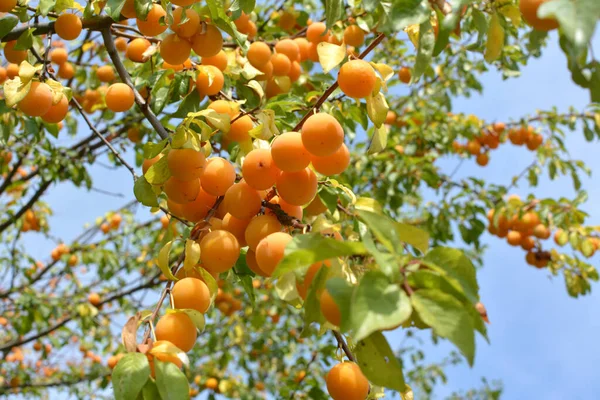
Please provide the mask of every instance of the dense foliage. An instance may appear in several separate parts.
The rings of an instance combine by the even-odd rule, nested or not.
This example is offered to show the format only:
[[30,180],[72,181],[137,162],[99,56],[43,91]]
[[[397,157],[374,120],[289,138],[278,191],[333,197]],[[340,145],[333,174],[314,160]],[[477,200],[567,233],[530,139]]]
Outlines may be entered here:
[[[523,249],[523,264],[563,278],[568,292],[573,298],[589,293],[599,274],[589,260],[600,247],[599,227],[586,225],[586,213],[580,209],[587,199],[579,177],[591,171],[566,150],[567,132],[581,129],[588,142],[600,138],[600,66],[589,46],[600,11],[597,0],[393,0],[348,0],[256,2],[252,0],[94,0],[89,2],[0,0],[2,52],[0,114],[0,204],[0,394],[21,394],[27,398],[69,393],[78,398],[186,399],[204,392],[211,398],[366,399],[398,394],[404,399],[433,397],[435,386],[446,381],[445,367],[474,360],[476,335],[487,338],[487,316],[476,278],[483,251],[481,235],[489,234]],[[563,114],[550,109],[504,121],[485,121],[476,116],[453,113],[453,98],[482,92],[481,74],[490,71],[512,79],[531,58],[540,57],[554,28],[574,83],[589,90],[590,106]],[[53,209],[43,198],[59,182],[69,182],[95,196],[90,171],[106,159],[131,173],[131,202],[100,217],[68,243],[55,236],[48,221]],[[485,167],[499,146],[525,146],[532,162],[507,183],[473,178],[458,180],[435,161],[450,157]],[[537,198],[534,189],[543,174],[571,177],[577,197]],[[415,335],[419,330],[454,344],[458,350],[441,363],[429,364]],[[498,399],[502,387],[484,381],[482,387],[452,396],[456,399]],[[31,237],[57,243],[46,259],[36,261],[25,241]],[[407,346],[392,350],[385,336],[402,335]],[[521,198],[511,192],[518,186],[532,193]]]

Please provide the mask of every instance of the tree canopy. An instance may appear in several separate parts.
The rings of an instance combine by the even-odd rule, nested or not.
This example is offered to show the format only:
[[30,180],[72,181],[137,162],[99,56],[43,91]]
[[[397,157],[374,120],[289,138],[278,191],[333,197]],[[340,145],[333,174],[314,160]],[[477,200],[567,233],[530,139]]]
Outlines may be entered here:
[[[0,395],[127,399],[266,398],[359,400],[398,396],[405,400],[432,398],[435,386],[446,380],[445,368],[463,362],[474,364],[476,337],[487,340],[488,318],[477,277],[485,249],[481,239],[485,234],[523,250],[523,265],[539,269],[539,280],[551,275],[564,280],[566,292],[575,298],[589,293],[599,274],[589,259],[600,249],[600,227],[592,225],[582,208],[588,198],[581,177],[592,171],[566,150],[569,135],[580,131],[589,142],[600,139],[600,66],[590,45],[600,13],[598,0],[373,0],[275,1],[235,0],[57,0],[0,0],[0,38],[3,44],[0,71],[0,203]],[[557,39],[574,83],[590,92],[589,106],[564,113],[552,108],[498,122],[454,111],[453,100],[482,93],[482,73],[512,78]],[[130,202],[97,218],[65,240],[48,221],[54,209],[44,197],[64,181],[89,192],[91,208],[97,195],[91,170],[101,165],[129,171]],[[532,162],[505,183],[474,177],[456,179],[457,169],[468,162],[484,168],[500,146],[524,146]],[[418,341],[399,349],[389,345],[388,335],[402,335],[410,342],[420,332],[451,343],[457,349],[442,362],[428,362]],[[569,177],[577,194],[574,198],[535,196],[540,176]],[[481,387],[453,394],[453,399],[497,399],[502,391],[501,383],[484,381]],[[35,258],[31,238],[57,245],[43,260]],[[439,165],[442,159],[461,160],[456,170],[447,170]]]

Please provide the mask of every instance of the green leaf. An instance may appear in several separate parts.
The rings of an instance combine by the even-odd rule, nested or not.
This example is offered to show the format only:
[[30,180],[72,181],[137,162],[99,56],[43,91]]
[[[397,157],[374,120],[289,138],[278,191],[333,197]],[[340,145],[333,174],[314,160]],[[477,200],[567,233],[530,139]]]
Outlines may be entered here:
[[375,128],[373,136],[371,139],[367,153],[368,154],[375,154],[380,152],[386,148],[389,129],[386,125],[382,125],[378,128]]
[[117,364],[112,373],[112,381],[115,399],[118,400],[128,400],[135,399],[146,383],[150,375],[150,368],[146,355],[139,353],[127,353]]
[[345,9],[343,0],[325,0],[325,12],[326,24],[327,28],[331,28],[335,23],[343,18]]
[[318,261],[322,261],[327,259],[365,253],[365,249],[361,242],[340,241],[325,237],[318,233],[312,233],[308,234],[295,236],[291,242],[287,245],[284,258],[279,264],[273,273],[273,277],[276,278],[300,268],[309,266]]
[[419,30],[419,44],[416,58],[411,80],[414,82],[423,74],[431,62],[435,41],[435,35],[431,24],[429,20],[427,20],[421,24]]
[[247,51],[247,42],[246,44],[247,35],[241,34],[226,12],[225,8],[219,0],[207,0],[208,9],[209,9],[213,23],[218,27],[233,37],[244,53]]
[[160,185],[166,182],[170,177],[171,173],[168,167],[167,157],[162,157],[155,163],[149,168],[144,176],[150,184],[156,185]]
[[355,349],[355,355],[362,372],[373,384],[402,392],[405,388],[405,383],[401,364],[384,336],[381,332],[375,332],[358,343]]
[[162,400],[186,400],[190,398],[189,393],[189,384],[185,375],[174,363],[161,361],[156,358],[154,360],[154,366],[156,374],[156,385]]
[[172,273],[169,262],[169,258],[170,252],[173,242],[174,241],[169,241],[163,246],[159,252],[157,262],[160,269],[168,280],[178,280]]
[[204,331],[206,323],[205,322],[205,318],[203,314],[196,310],[192,309],[169,309],[166,313],[174,313],[181,312],[186,314],[194,324],[196,328],[201,333]]
[[141,20],[145,21],[150,10],[152,9],[153,5],[153,1],[151,0],[134,0],[134,6],[137,18]]
[[54,11],[59,14],[63,11],[67,9],[73,8],[74,4],[74,0],[57,0],[54,7]]
[[585,139],[589,142],[593,141],[595,135],[594,133],[590,128],[586,121],[584,124],[584,135]]
[[376,271],[370,271],[364,275],[355,291],[354,297],[351,304],[351,310],[353,330],[353,339],[359,341],[377,331],[397,327],[409,318],[412,311],[410,299],[397,283],[390,283],[389,279],[382,272]]
[[449,42],[450,35],[456,28],[461,18],[463,6],[464,6],[472,2],[472,0],[460,0],[456,1],[452,1],[452,12],[443,17],[443,19],[439,18],[444,14],[438,13],[438,21],[441,21],[438,31],[437,39],[433,53],[434,57],[438,55],[445,49]]
[[2,38],[12,31],[12,29],[16,27],[19,23],[18,19],[10,16],[3,17],[5,18],[0,19],[0,38]]
[[600,3],[596,0],[554,0],[542,3],[538,10],[538,17],[543,18],[553,17],[558,20],[561,30],[578,51],[579,54],[586,49],[593,34],[596,23],[600,17]]
[[144,387],[142,389],[142,396],[143,400],[161,400],[161,397],[156,384],[153,380],[149,379],[146,383]]
[[326,281],[326,287],[328,292],[334,300],[340,311],[341,317],[341,324],[340,329],[344,332],[350,331],[352,327],[352,312],[351,307],[355,286],[352,286],[349,282],[342,278],[338,277],[332,277]]
[[431,11],[427,0],[394,0],[389,13],[389,18],[394,31],[399,31],[410,25],[417,24],[421,24],[427,20],[428,22]]
[[134,194],[137,200],[146,206],[151,207],[158,207],[159,205],[156,195],[153,190],[151,184],[147,182],[146,178],[143,176],[138,178],[135,182],[134,187]]
[[159,114],[163,109],[166,105],[171,93],[173,89],[173,85],[170,84],[169,71],[163,71],[159,76],[157,80],[155,81],[151,91],[152,97],[152,102],[151,106],[155,114]]
[[[376,128],[381,128],[381,127],[385,121],[389,108],[386,100],[384,95],[380,91],[374,95],[372,94],[367,96],[366,100],[367,108],[367,112],[370,120],[372,121]],[[382,148],[385,148],[385,144],[383,144]],[[375,134],[377,134],[378,129]]]
[[475,349],[474,327],[468,312],[463,304],[453,297],[445,293],[434,290],[416,290],[411,297],[411,301],[414,308],[423,322],[431,327],[437,335],[448,339],[455,344],[468,361],[470,365],[473,365]]
[[14,48],[16,50],[29,50],[33,45],[33,34],[34,28],[29,28],[21,34],[17,40],[17,41]]
[[425,231],[408,224],[402,223],[396,223],[396,229],[399,234],[400,240],[416,248],[425,254],[429,248],[429,234]]
[[126,1],[127,0],[108,0],[104,9],[107,14],[108,15],[115,21],[120,21],[121,17],[120,18],[120,13]]
[[308,290],[304,304],[305,315],[304,320],[305,330],[313,322],[321,323],[325,320],[320,311],[320,303],[317,294],[320,293],[326,282],[329,271],[329,268],[321,266],[321,267],[315,276]]
[[357,210],[356,213],[359,218],[365,223],[377,239],[382,244],[392,253],[402,252],[403,246],[399,239],[399,235],[397,230],[397,223],[390,218],[386,216],[363,210]]
[[157,143],[149,142],[145,143],[143,147],[144,158],[146,159],[150,159],[155,157],[166,147],[168,140],[169,139],[165,139]]
[[463,252],[456,249],[441,247],[437,247],[429,252],[423,259],[423,263],[433,269],[444,273],[449,281],[458,291],[462,293],[474,304],[479,301],[478,286],[475,268],[469,258],[465,256]]

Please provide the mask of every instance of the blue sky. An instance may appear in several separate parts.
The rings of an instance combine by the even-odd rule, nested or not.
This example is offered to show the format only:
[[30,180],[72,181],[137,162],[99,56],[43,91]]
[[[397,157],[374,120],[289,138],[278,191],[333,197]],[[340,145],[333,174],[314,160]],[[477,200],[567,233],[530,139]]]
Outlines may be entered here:
[[[504,241],[485,235],[483,241],[490,246],[484,258],[484,267],[478,274],[482,298],[487,308],[492,323],[489,327],[490,345],[482,340],[478,342],[476,362],[473,368],[461,366],[449,370],[449,384],[436,392],[436,398],[442,398],[453,391],[479,386],[481,376],[504,381],[504,399],[597,399],[600,388],[596,368],[600,363],[600,349],[593,341],[600,336],[600,321],[597,310],[600,305],[600,296],[597,285],[591,295],[578,299],[567,296],[562,277],[550,279],[547,273],[525,265],[523,250],[509,247]],[[499,73],[493,71],[482,77],[485,94],[468,99],[455,99],[455,112],[473,113],[483,119],[503,121],[555,106],[563,112],[572,105],[582,110],[588,103],[588,93],[571,82],[565,58],[558,48],[554,34],[551,43],[541,59],[533,60],[523,69],[521,78],[503,81]],[[68,241],[80,232],[84,224],[125,203],[132,197],[131,177],[125,168],[110,170],[97,166],[91,169],[95,188],[124,194],[126,198],[117,198],[94,192],[88,193],[69,184],[62,184],[52,190],[43,199],[51,205],[55,213],[50,222],[54,234]],[[492,182],[504,184],[531,162],[532,152],[506,144],[492,153],[489,165],[485,168],[477,167],[473,160],[466,161],[457,176],[481,176]],[[568,146],[574,158],[582,159],[594,170],[600,169],[600,159],[591,151],[581,132],[569,133]],[[542,178],[534,193],[540,197],[564,195],[573,198],[574,192],[570,179],[551,181]],[[600,202],[600,188],[594,176],[583,179],[584,188],[590,193],[585,209],[590,213],[589,224],[600,224],[600,211],[592,206]],[[36,234],[28,234],[35,254],[39,259],[46,259],[54,244],[41,242]],[[453,348],[444,342],[437,346],[427,346],[427,355],[432,360],[441,359]],[[458,159],[438,161],[449,170],[453,169]],[[399,332],[389,336],[393,346],[403,338]],[[514,191],[522,195],[530,194],[524,185]],[[600,39],[596,34],[595,48],[600,51]],[[72,142],[65,138],[58,142]],[[127,156],[133,162],[133,154]]]

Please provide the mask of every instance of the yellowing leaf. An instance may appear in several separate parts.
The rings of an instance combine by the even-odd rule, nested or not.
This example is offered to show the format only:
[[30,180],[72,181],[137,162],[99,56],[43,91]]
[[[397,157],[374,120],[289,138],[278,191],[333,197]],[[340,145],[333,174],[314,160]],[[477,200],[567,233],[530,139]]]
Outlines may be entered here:
[[201,277],[201,278],[205,283],[208,287],[211,295],[211,302],[213,302],[216,297],[218,290],[218,285],[214,277],[207,271],[204,268],[200,267],[196,267],[195,269]]
[[519,9],[516,5],[510,4],[506,4],[498,9],[499,12],[506,17],[510,19],[514,27],[518,27],[521,23],[521,13]]
[[198,262],[200,258],[200,247],[199,243],[191,239],[187,239],[185,246],[185,258],[183,263],[184,265],[184,269],[187,271],[191,270]]
[[382,93],[379,92],[375,95],[371,95],[366,98],[367,107],[367,111],[369,118],[374,124],[378,128],[382,126],[385,122],[389,107],[385,98]]
[[382,207],[377,200],[371,198],[365,197],[359,197],[356,202],[354,206],[358,209],[369,211],[379,214],[383,214],[383,209]]
[[267,140],[271,138],[280,134],[278,129],[275,124],[275,114],[274,110],[267,109],[261,111],[257,114],[258,126],[252,129],[249,133],[251,137],[258,139]]
[[419,37],[420,25],[418,24],[412,24],[414,25],[410,25],[403,30],[406,32],[414,46],[416,49],[418,46]]
[[280,299],[284,301],[289,303],[294,306],[300,306],[300,296],[297,290],[296,285],[296,280],[294,272],[288,272],[282,276],[277,279],[275,286],[275,290]]
[[43,68],[42,65],[35,67],[30,64],[26,61],[22,61],[20,65],[18,74],[21,79],[21,81],[26,82],[30,81],[34,77],[36,72],[41,70]]
[[48,79],[45,83],[51,88],[53,95],[53,105],[54,105],[61,101],[62,98],[64,94],[63,93],[63,87],[61,83],[51,79]]
[[142,56],[144,60],[149,58],[153,56],[157,51],[157,46],[155,45],[150,45],[147,50],[142,53]]
[[30,89],[31,85],[31,81],[24,82],[23,83],[19,77],[15,77],[14,79],[8,80],[4,83],[4,94],[7,107],[12,107],[23,99],[28,93]]
[[185,352],[180,349],[171,343],[167,341],[162,341],[157,345],[153,346],[149,353],[153,355],[162,354],[175,355],[181,360],[184,365],[189,366],[189,359]]
[[254,79],[255,77],[260,75],[264,75],[264,73],[254,67],[248,62],[243,66],[241,73],[241,74],[245,79],[250,80]]
[[205,319],[204,315],[196,310],[192,309],[167,309],[167,314],[180,313],[185,313],[192,321],[196,327],[201,332],[203,332],[205,327]]
[[256,80],[252,80],[245,85],[247,86],[257,93],[261,102],[264,97],[264,90],[262,86]]
[[394,71],[391,67],[386,64],[380,63],[370,62],[370,63],[378,72],[382,78],[384,82],[388,81],[390,79],[394,76]]
[[381,151],[386,148],[387,142],[387,138],[389,131],[388,127],[385,125],[380,126],[382,127],[376,128],[373,136],[368,150],[368,154],[373,154],[377,153]]
[[172,280],[179,280],[172,274],[169,263],[169,256],[173,241],[170,241],[164,245],[159,252],[158,258],[157,262],[159,267],[167,279]]
[[490,24],[488,28],[488,35],[484,57],[486,62],[491,63],[499,58],[502,52],[503,47],[504,43],[505,34],[504,29],[501,25],[499,19],[498,14],[494,13],[491,18]]
[[187,117],[189,118],[193,118],[202,116],[211,124],[216,128],[226,133],[230,130],[230,123],[231,117],[227,114],[219,114],[214,110],[210,109],[206,109],[195,113],[189,113]]
[[324,73],[327,73],[341,63],[346,56],[346,45],[342,42],[340,46],[330,43],[326,42],[322,42],[318,44],[317,49],[318,54],[320,63],[322,67]]
[[275,76],[273,79],[277,86],[285,93],[289,92],[290,89],[292,84],[291,79],[287,76]]
[[94,47],[95,47],[95,42],[91,41],[87,41],[89,42],[85,42],[82,47],[82,52],[87,52]]

